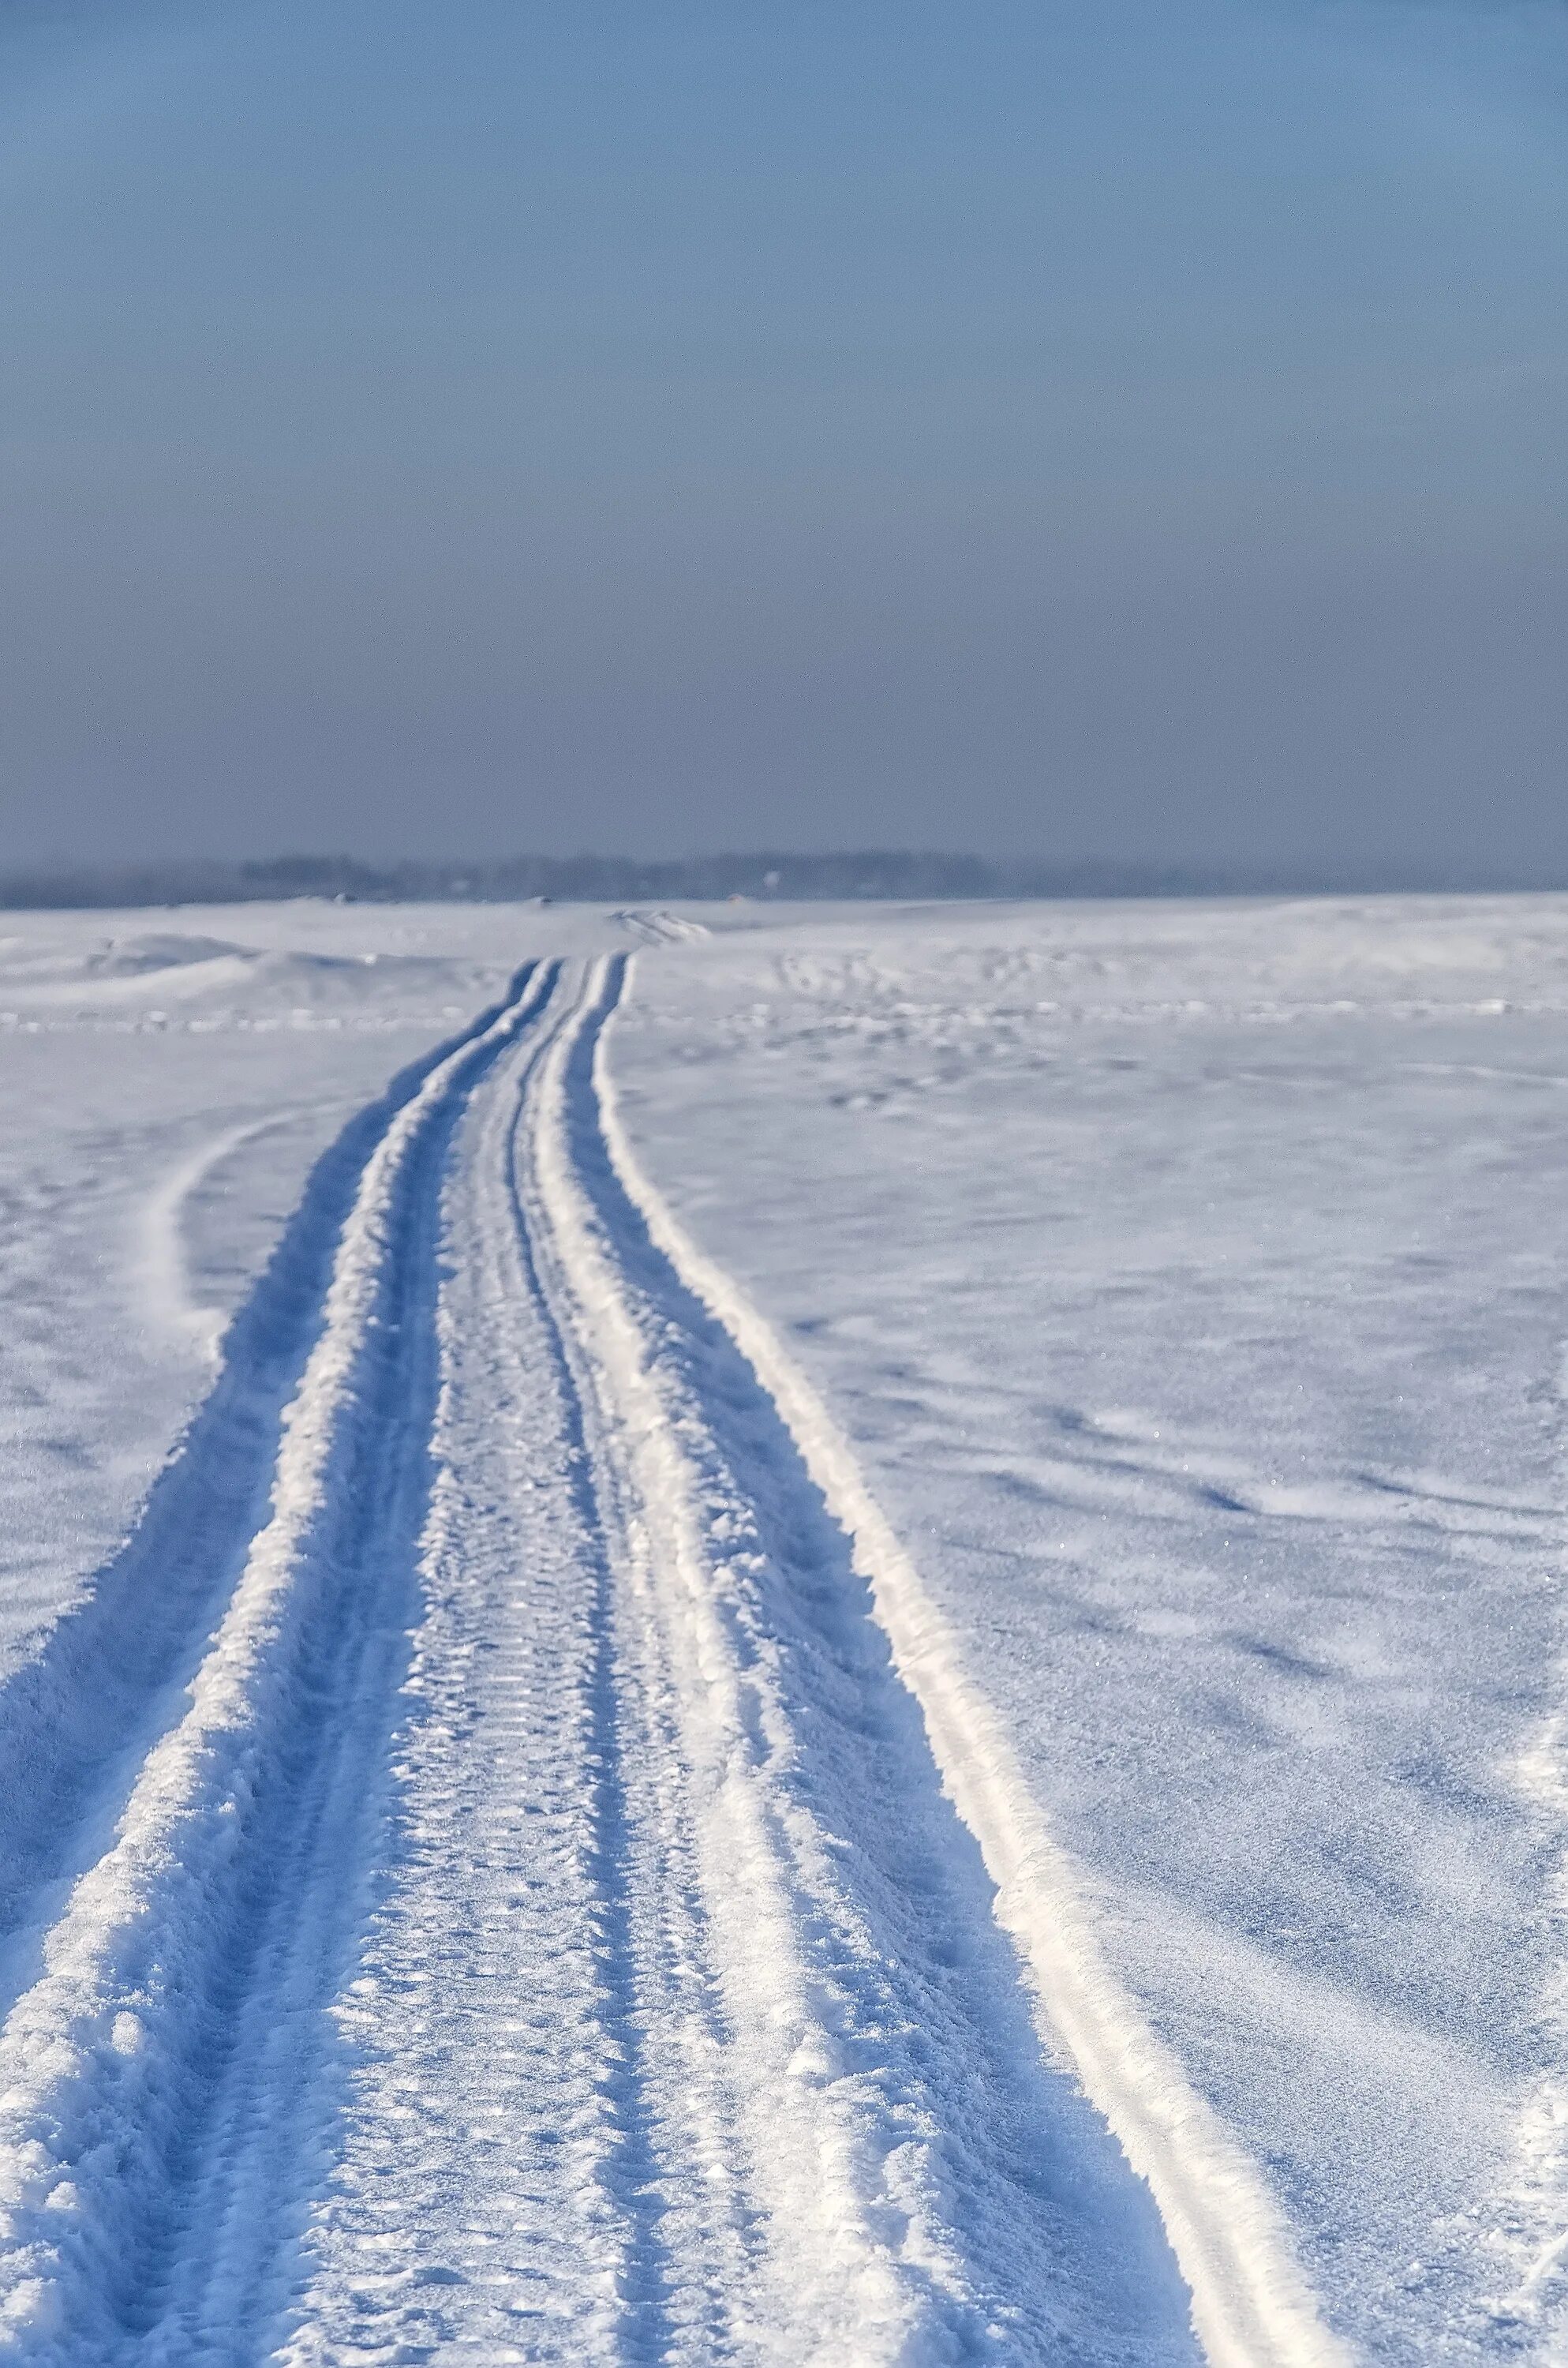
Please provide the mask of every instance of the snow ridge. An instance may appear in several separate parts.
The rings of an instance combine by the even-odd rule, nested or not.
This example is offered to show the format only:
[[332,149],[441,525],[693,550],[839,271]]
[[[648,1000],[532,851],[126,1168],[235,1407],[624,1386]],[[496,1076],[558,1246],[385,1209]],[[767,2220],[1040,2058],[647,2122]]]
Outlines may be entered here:
[[945,1786],[979,1845],[996,1889],[994,1912],[1030,1972],[1042,2043],[1070,2062],[1154,2197],[1192,2298],[1193,2322],[1212,2368],[1340,2368],[1349,2356],[1324,2324],[1291,2253],[1282,2219],[1257,2172],[1162,2045],[1108,1966],[1074,1870],[1030,1799],[1007,1736],[962,1668],[954,1642],[822,1402],[771,1330],[730,1279],[698,1249],[640,1167],[619,1114],[602,1036],[596,1050],[595,1080],[602,1133],[618,1178],[653,1242],[694,1296],[728,1332],[778,1409],[829,1509],[851,1540],[901,1676],[919,1704]]

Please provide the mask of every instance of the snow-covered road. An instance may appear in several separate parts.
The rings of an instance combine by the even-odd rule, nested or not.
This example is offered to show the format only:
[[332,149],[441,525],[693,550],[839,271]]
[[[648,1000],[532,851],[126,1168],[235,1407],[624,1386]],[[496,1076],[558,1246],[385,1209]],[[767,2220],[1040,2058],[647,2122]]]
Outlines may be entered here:
[[[480,1016],[413,1060],[323,1151],[224,1337],[218,1371],[120,1544],[17,1647],[0,1703],[0,2354],[42,2368],[320,2368],[362,2362],[1115,2362],[1243,2368],[1555,2355],[1561,2076],[1552,2034],[1560,1748],[1548,1582],[1563,1529],[1541,1442],[1509,1432],[1509,1372],[1558,1354],[1547,1248],[1550,1009],[1478,1055],[1505,1003],[1400,1019],[1402,1053],[1339,1187],[1383,1195],[1400,1125],[1462,1067],[1479,1148],[1449,1150],[1444,1192],[1508,1162],[1518,1185],[1495,1245],[1465,1202],[1462,1268],[1437,1259],[1433,1216],[1406,1186],[1416,1281],[1334,1311],[1342,1364],[1323,1401],[1352,1442],[1334,1463],[1300,1353],[1289,1414],[1268,1402],[1276,1327],[1290,1337],[1338,1242],[1317,1199],[1294,1277],[1245,1266],[1246,1136],[1218,1080],[1270,1114],[1268,1190],[1289,1208],[1275,1072],[1234,1013],[1154,993],[1051,1049],[1051,1163],[991,1180],[994,1150],[1028,1144],[1026,1108],[939,1120],[965,1079],[966,922],[909,921],[846,967],[820,920],[714,943],[661,916],[534,921]],[[1150,1415],[1183,1288],[1105,1289],[1046,1351],[1040,1305],[1084,1260],[1053,1212],[1054,1265],[1006,1264],[1033,1193],[1061,1191],[1134,1269],[1147,1239],[1103,1190],[1139,1188],[1147,1134],[1166,1227],[1192,1245],[1167,1092],[1124,1049],[1156,1003],[1180,1019],[1161,1042],[1230,1165],[1201,1202],[1239,1311],[1224,1338],[1260,1442]],[[224,1289],[200,1233],[214,1178],[303,1170],[366,1052],[330,1045],[196,1120],[174,1108],[119,1224],[125,1274],[159,1318],[147,1370],[202,1375]],[[1522,1258],[1531,1279],[1484,1337],[1492,1463],[1466,1473],[1467,1439],[1372,1455],[1363,1326],[1417,1360],[1482,1324]],[[856,1064],[908,1100],[911,1053],[949,1065],[897,1159],[868,1163]],[[1043,1367],[1092,1353],[1139,1366],[1141,1394],[1040,1404]],[[1372,1809],[1419,1727],[1450,1755],[1442,1785],[1425,1761],[1391,1857]],[[1035,1057],[1017,996],[992,978],[981,1067]],[[1338,1672],[1337,1619],[1387,1633],[1373,1712]],[[795,1040],[859,1132],[803,1131]],[[197,939],[191,1027],[254,960]],[[1318,1128],[1328,1088],[1320,1007],[1290,1025]],[[1202,1558],[1234,1533],[1227,1627],[1207,1645]],[[1208,925],[1233,975],[1282,925],[1239,913]],[[14,1538],[40,1567],[51,1505],[17,1465]],[[135,1011],[120,973],[79,989],[87,1036]],[[1054,962],[1076,928],[1104,975],[1105,920],[1050,916]],[[1319,1707],[1292,1730],[1262,1726],[1309,1669]],[[1289,1924],[1244,1921],[1289,1882],[1301,1895]],[[797,1308],[801,1274],[846,1320],[825,1327]],[[1015,935],[1026,980],[1043,922],[976,920]],[[1343,1221],[1363,1272],[1377,1239],[1363,1205]],[[1410,2276],[1409,2228],[1441,2259],[1441,2283]],[[1162,961],[1159,916],[1128,924],[1142,960]],[[1444,1916],[1448,1954],[1397,1987]],[[1361,1795],[1363,1848],[1346,1846],[1343,1793]]]

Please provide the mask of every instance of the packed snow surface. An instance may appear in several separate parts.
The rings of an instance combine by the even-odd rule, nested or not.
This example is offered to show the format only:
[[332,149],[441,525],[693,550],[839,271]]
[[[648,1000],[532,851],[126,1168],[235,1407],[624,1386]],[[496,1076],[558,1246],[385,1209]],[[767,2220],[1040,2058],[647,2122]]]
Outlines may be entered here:
[[1568,899],[652,910],[288,906],[0,918],[0,2356],[62,2368],[372,2362],[1035,2362],[1239,2368],[1568,2358],[1568,1691],[1562,1608]]

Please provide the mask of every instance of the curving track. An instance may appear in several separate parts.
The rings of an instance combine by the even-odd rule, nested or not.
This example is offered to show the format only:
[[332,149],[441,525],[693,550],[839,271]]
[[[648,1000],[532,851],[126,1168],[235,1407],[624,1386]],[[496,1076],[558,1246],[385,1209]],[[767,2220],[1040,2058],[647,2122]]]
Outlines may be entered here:
[[468,2361],[1244,2362],[1301,2368],[1336,2358],[1278,2243],[1266,2203],[1104,1975],[1065,1874],[1013,1797],[1003,1747],[970,1701],[821,1407],[640,1181],[614,1116],[600,1047],[628,970],[626,958],[521,972],[505,1003],[399,1086],[329,1156],[230,1346],[224,1373],[122,1558],[0,1716],[14,1788],[0,2037],[0,2352],[82,2368]]

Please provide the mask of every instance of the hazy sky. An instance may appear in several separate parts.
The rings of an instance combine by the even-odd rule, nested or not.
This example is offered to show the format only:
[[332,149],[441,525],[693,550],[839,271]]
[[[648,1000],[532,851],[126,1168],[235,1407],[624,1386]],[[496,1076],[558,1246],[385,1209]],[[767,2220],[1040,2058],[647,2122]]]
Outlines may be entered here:
[[41,858],[335,848],[371,854],[873,844],[1236,862],[1370,855],[1568,872],[1568,6],[1426,0],[398,0],[48,6],[0,0],[0,870]]

